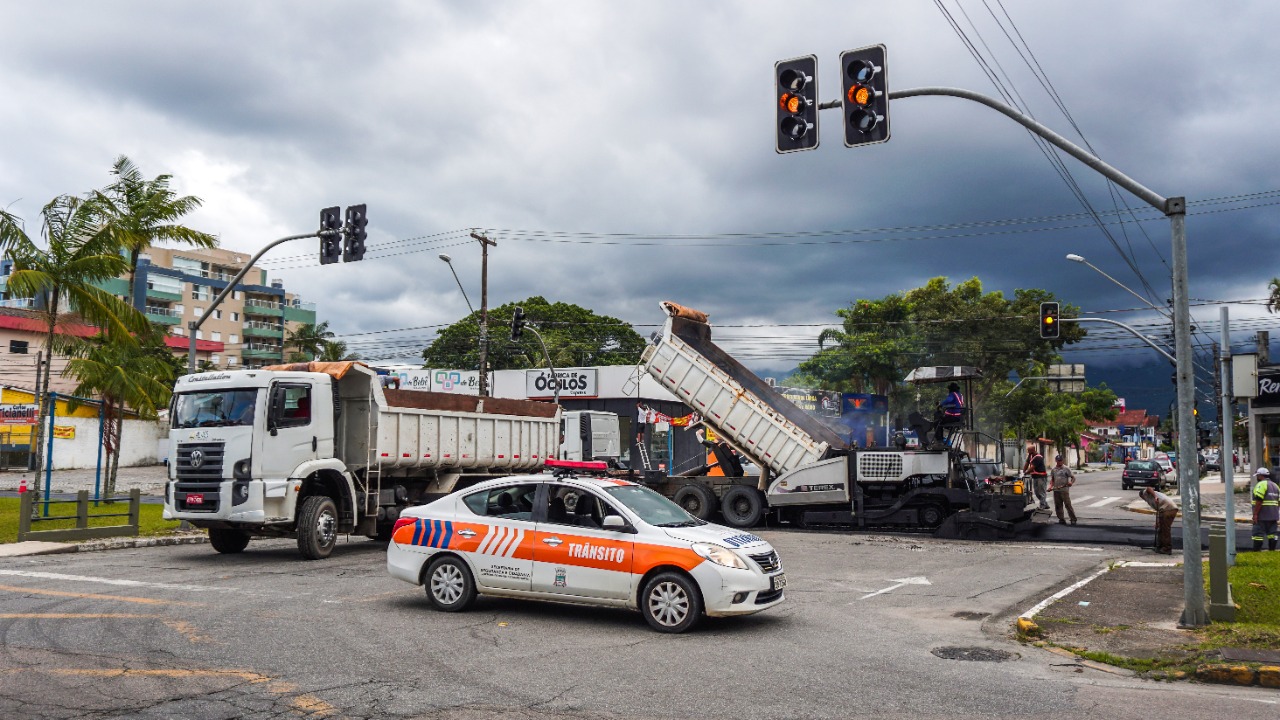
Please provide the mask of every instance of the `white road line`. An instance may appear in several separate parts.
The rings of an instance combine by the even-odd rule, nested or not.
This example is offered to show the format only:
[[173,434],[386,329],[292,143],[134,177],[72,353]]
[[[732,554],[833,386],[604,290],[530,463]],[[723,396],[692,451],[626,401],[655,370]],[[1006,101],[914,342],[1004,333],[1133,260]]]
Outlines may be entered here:
[[1081,504],[1085,502],[1094,498],[1095,496],[1089,495],[1091,496],[1085,496],[1074,499],[1073,504]]
[[1057,600],[1062,598],[1100,576],[1108,572],[1110,568],[1105,568],[1092,575],[1052,595],[1025,612],[1019,617],[1023,618],[1030,619]]
[[149,587],[153,588],[199,592],[204,591],[229,592],[243,592],[236,588],[151,582],[131,580],[34,571],[0,570],[0,575],[6,575],[33,578],[102,584],[132,587]]
[[1091,504],[1085,507],[1094,508],[1102,507],[1119,500],[1122,498],[1120,497],[1104,497],[1103,499]]

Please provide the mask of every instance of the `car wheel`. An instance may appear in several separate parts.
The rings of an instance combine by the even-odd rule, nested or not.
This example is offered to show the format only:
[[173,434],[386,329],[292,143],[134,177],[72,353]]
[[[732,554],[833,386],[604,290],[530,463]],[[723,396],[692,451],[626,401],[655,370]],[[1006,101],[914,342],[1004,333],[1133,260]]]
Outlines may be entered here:
[[1126,491],[1132,489],[1132,486],[1128,483],[1126,482],[1122,482],[1122,489]]
[[680,487],[673,496],[673,500],[691,515],[702,520],[707,520],[711,518],[717,509],[717,499],[714,493],[708,488],[699,484],[687,484]]
[[758,525],[763,518],[764,510],[764,498],[758,490],[752,487],[740,485],[735,485],[725,492],[721,505],[721,512],[727,524],[736,528],[749,528]]
[[248,545],[250,541],[250,533],[240,530],[210,528],[209,533],[209,541],[214,550],[223,554],[234,554],[242,552]]
[[326,496],[312,495],[304,500],[297,522],[297,542],[300,552],[306,560],[327,559],[336,545],[338,534],[338,519],[336,507],[333,500]]
[[702,599],[698,587],[686,574],[674,572],[663,572],[651,578],[642,591],[640,606],[646,620],[653,629],[665,633],[682,633],[694,627],[700,619],[702,611]]
[[424,577],[424,589],[432,605],[438,610],[449,612],[456,612],[464,610],[474,602],[477,592],[471,572],[465,562],[455,556],[442,556],[431,562]]

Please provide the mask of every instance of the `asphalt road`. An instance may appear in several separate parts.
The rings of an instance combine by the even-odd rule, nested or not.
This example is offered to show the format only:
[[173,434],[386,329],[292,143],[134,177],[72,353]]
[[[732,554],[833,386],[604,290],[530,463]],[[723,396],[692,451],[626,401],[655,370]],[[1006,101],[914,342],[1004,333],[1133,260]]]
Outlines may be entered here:
[[[1274,718],[1277,695],[1258,689],[1146,682],[1104,673],[1009,639],[1010,619],[1068,582],[1131,552],[1065,545],[967,543],[840,533],[763,531],[779,549],[789,578],[786,604],[748,618],[714,620],[683,636],[651,632],[637,613],[485,598],[470,612],[449,615],[431,610],[421,590],[387,576],[383,545],[361,539],[343,543],[328,561],[302,562],[290,541],[255,541],[242,556],[219,556],[207,546],[182,546],[0,560],[0,718],[138,717],[723,718],[808,718],[1041,717],[1151,720],[1153,706],[1163,714],[1189,717]],[[939,656],[1005,655],[1004,662],[972,662]]]

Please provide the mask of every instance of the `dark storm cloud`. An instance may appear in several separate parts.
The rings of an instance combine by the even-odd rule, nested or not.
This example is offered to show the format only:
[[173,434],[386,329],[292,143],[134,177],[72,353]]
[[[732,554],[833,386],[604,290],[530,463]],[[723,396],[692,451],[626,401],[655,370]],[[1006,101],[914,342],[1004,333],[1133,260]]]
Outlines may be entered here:
[[[207,199],[196,219],[231,248],[251,251],[272,238],[312,227],[319,206],[364,202],[370,207],[370,259],[361,266],[320,268],[300,246],[269,265],[343,333],[451,322],[467,311],[450,273],[435,255],[448,251],[473,303],[479,300],[479,247],[454,230],[488,227],[499,244],[489,259],[491,305],[541,295],[642,324],[659,321],[656,302],[667,297],[711,311],[716,321],[793,324],[829,321],[850,300],[910,289],[932,276],[980,277],[989,289],[1045,287],[1089,311],[1133,307],[1137,301],[1089,269],[1063,259],[1077,252],[1133,288],[1142,284],[1109,240],[1086,218],[1039,226],[941,227],[986,221],[1076,214],[1083,209],[1023,129],[987,109],[952,98],[913,98],[893,103],[893,141],[853,151],[842,147],[836,110],[822,113],[822,146],[812,153],[774,154],[771,67],[778,58],[817,53],[823,97],[837,97],[835,60],[841,50],[880,41],[889,45],[891,87],[952,86],[997,93],[933,3],[787,3],[786,12],[805,19],[803,32],[790,30],[776,4],[492,3],[33,4],[6,9],[15,32],[0,50],[0,70],[23,102],[0,109],[0,124],[12,148],[0,161],[0,199],[31,219],[47,197],[101,185],[113,155],[126,152],[149,173],[175,172],[183,190]],[[1280,50],[1270,37],[1280,13],[1271,3],[1108,3],[1003,3],[1076,123],[1104,159],[1158,193],[1204,199],[1279,189],[1271,78]],[[1188,223],[1193,298],[1257,298],[1277,263],[1276,208],[1193,207]],[[1041,120],[1079,142],[1069,123],[987,12],[999,4],[949,0],[944,3]],[[1144,222],[1108,226],[1164,302],[1170,284],[1168,223],[1125,192],[1122,197]],[[1070,158],[1065,164],[1098,211],[1125,210],[1097,177]],[[576,242],[542,242],[513,231],[575,233]],[[906,238],[896,228],[934,226]]]

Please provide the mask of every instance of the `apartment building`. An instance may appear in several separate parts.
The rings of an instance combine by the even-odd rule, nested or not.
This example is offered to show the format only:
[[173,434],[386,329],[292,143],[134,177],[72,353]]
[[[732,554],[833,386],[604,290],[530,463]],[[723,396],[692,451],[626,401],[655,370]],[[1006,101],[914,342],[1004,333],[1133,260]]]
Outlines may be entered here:
[[[287,357],[284,342],[287,333],[304,324],[315,324],[315,304],[302,302],[299,296],[284,289],[282,281],[269,279],[266,270],[253,266],[239,284],[197,331],[197,340],[223,343],[222,351],[210,353],[209,360],[216,366],[229,369],[254,368],[281,362]],[[144,307],[149,319],[168,326],[171,334],[185,340],[188,323],[204,315],[213,299],[230,283],[251,258],[249,254],[223,249],[194,249],[153,247],[140,261],[136,275],[134,305]],[[119,278],[105,283],[104,288],[122,297],[128,293],[127,278]]]

